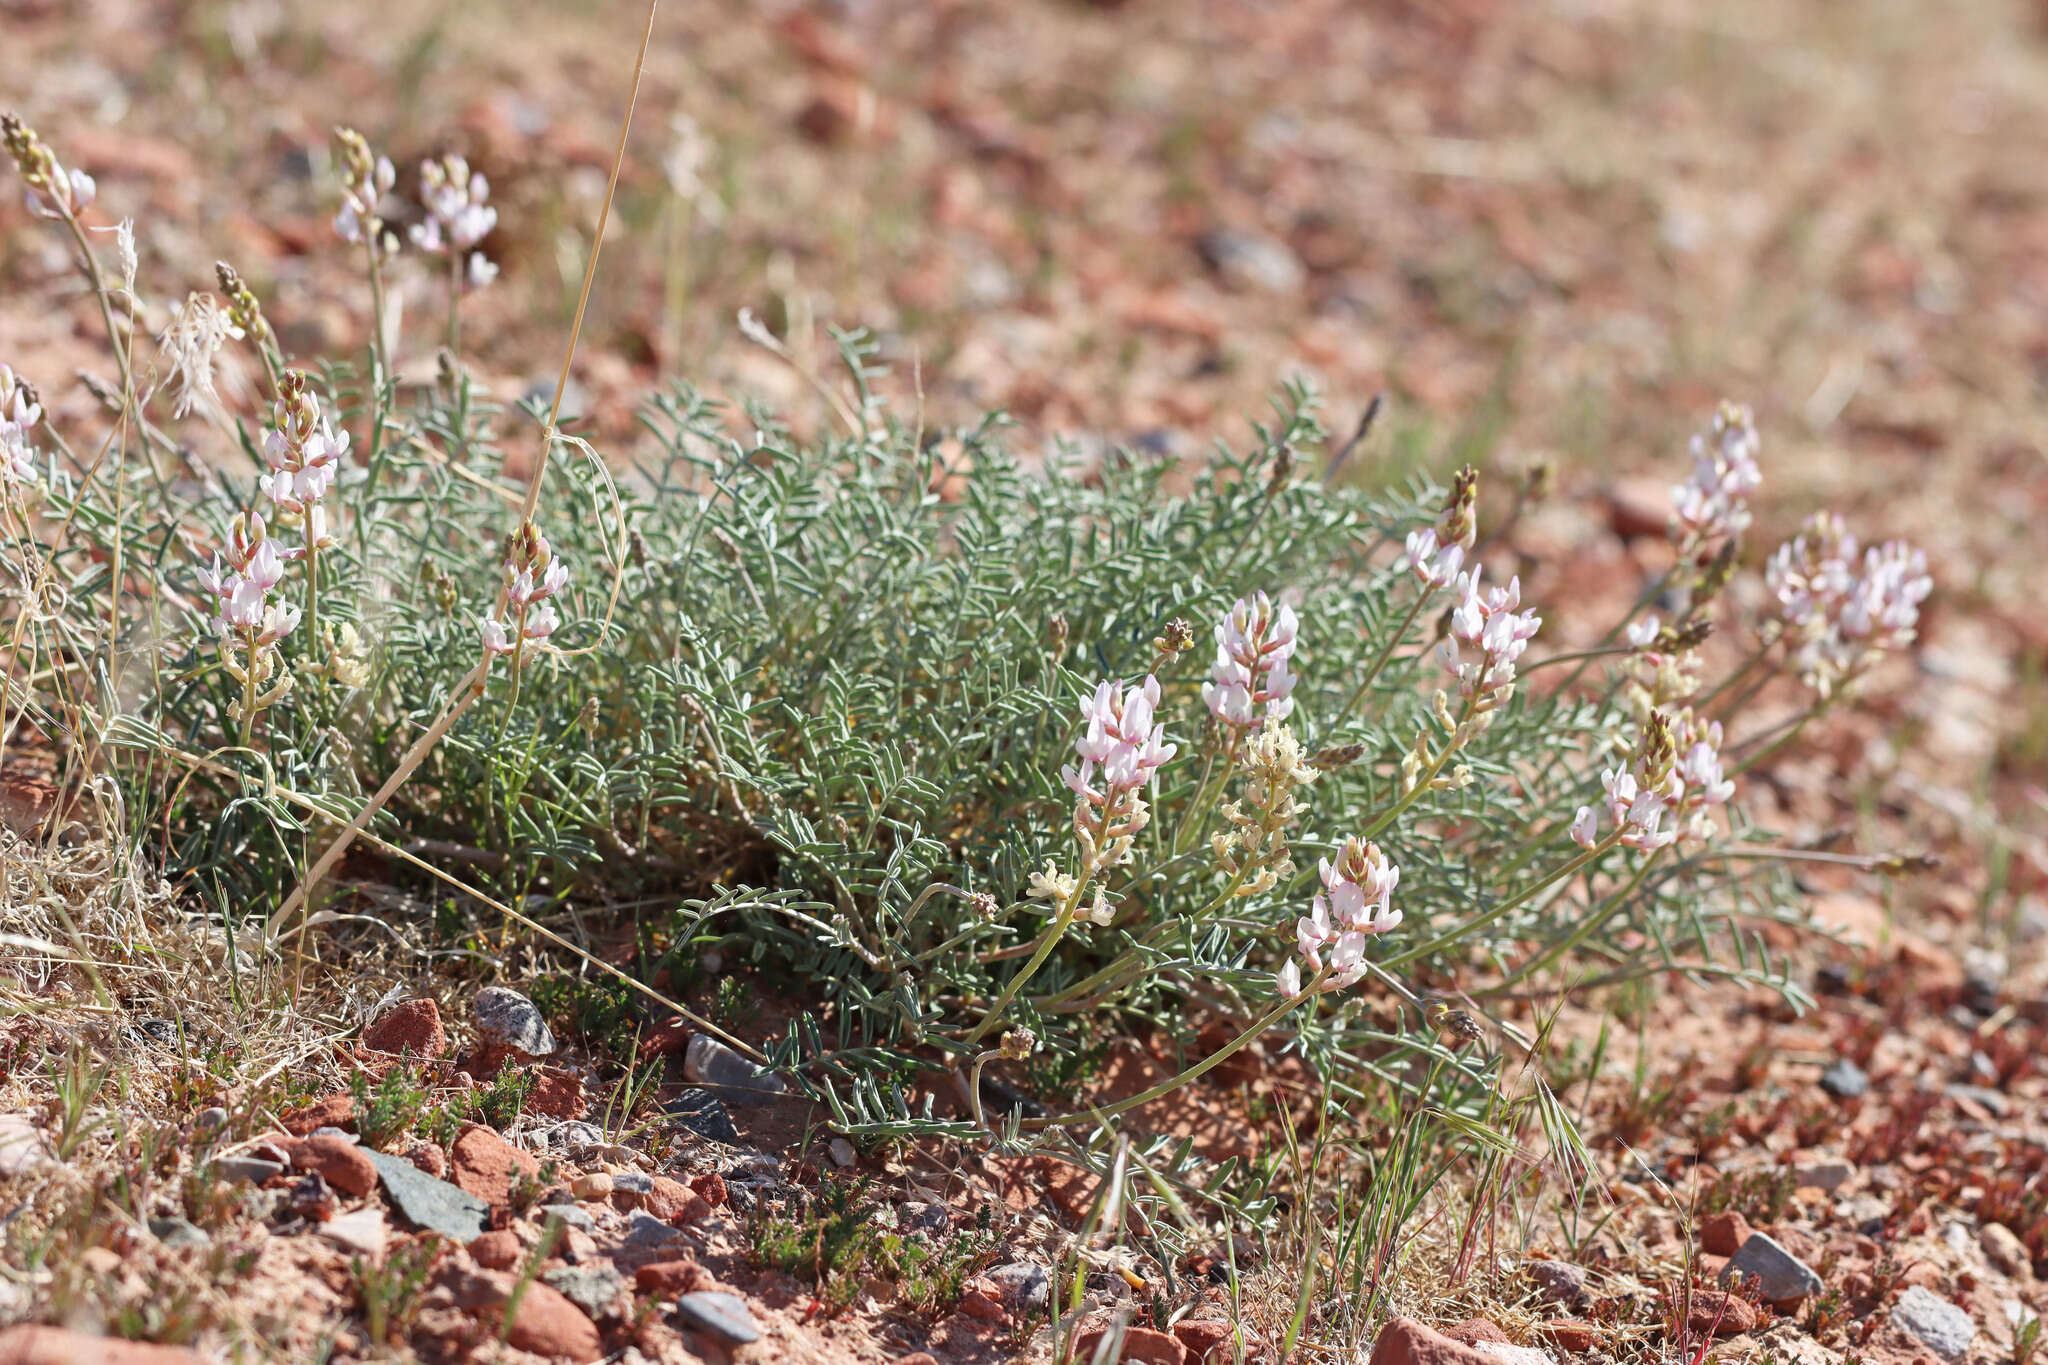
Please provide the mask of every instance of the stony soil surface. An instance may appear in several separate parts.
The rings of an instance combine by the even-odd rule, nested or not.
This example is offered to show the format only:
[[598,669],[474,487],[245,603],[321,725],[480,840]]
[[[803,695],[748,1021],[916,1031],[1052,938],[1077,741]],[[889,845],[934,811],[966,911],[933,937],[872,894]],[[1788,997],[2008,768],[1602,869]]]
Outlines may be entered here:
[[[1314,372],[1347,424],[1377,391],[1393,399],[1360,470],[1480,457],[1501,475],[1555,458],[1561,487],[1512,537],[1533,599],[1627,602],[1654,573],[1682,436],[1723,393],[1759,407],[1772,503],[1786,519],[1825,504],[1927,545],[1938,581],[1919,662],[1897,667],[1877,708],[1838,716],[1757,774],[1790,841],[1941,853],[1941,873],[1903,882],[1814,874],[1820,918],[1860,947],[1785,943],[1817,1008],[1797,1019],[1772,1000],[1673,980],[1646,1002],[1568,1013],[1559,1035],[1584,1047],[1616,1018],[1605,1077],[1564,1091],[1598,1141],[1603,1197],[1534,1231],[1530,1257],[1453,1291],[1421,1287],[1373,1352],[1380,1365],[1540,1365],[1572,1358],[2013,1363],[2048,1270],[2048,911],[2048,623],[2036,581],[2048,498],[2048,53],[2039,6],[1439,3],[988,4],[954,0],[667,10],[573,398],[608,451],[631,448],[633,402],[669,377],[766,396],[818,424],[802,381],[731,326],[746,306],[816,359],[828,320],[880,330],[900,397],[943,425],[1002,404],[1022,418],[1020,438],[1191,452],[1242,427],[1280,376]],[[0,1361],[180,1361],[218,1354],[221,1323],[243,1323],[286,1359],[588,1359],[1001,1360],[1049,1350],[1032,1271],[1064,1251],[1087,1188],[1053,1165],[833,1148],[800,1098],[685,1106],[701,1127],[618,1134],[603,1112],[616,1073],[527,1029],[485,1031],[469,987],[400,975],[409,1000],[295,1069],[322,1091],[287,1109],[164,1100],[154,1177],[58,1281],[0,1280],[0,1316],[194,1342],[189,1348],[86,1343],[52,1327],[6,1329]],[[327,126],[351,119],[404,164],[452,144],[489,170],[503,211],[500,284],[469,305],[473,361],[507,400],[549,378],[601,186],[637,16],[568,17],[527,6],[64,5],[0,2],[18,107],[69,160],[99,175],[104,215],[135,215],[155,315],[227,256],[257,285],[292,350],[314,356],[360,343],[366,298],[328,231]],[[760,1227],[832,1178],[869,1176],[868,1213],[966,1268],[959,1296],[922,1308],[880,1279],[829,1305],[814,1278],[760,1265]],[[34,374],[57,422],[89,428],[96,404],[74,372],[106,368],[96,315],[11,194],[0,202],[0,358]],[[1090,1275],[1083,1332],[1132,1307],[1124,1355],[1165,1365],[1231,1357],[1231,1297],[1209,1263]],[[343,1075],[426,1058],[438,1102],[476,1090],[516,1048],[540,1080],[518,1117],[369,1155]],[[55,1097],[15,1086],[0,1117],[0,1205],[135,1167],[66,1168]],[[1222,1085],[1142,1116],[1220,1156],[1272,1142]],[[7,1024],[7,1077],[72,1035],[124,1065],[159,1045],[138,1020]],[[415,1264],[420,1276],[386,1341],[373,1341],[363,1272]],[[415,320],[438,309],[434,279],[402,270],[396,289]],[[672,1029],[660,1101],[681,1099],[689,1030]],[[1277,1065],[1240,1073],[1258,1099],[1298,1082]],[[433,326],[400,352],[408,375],[432,374]],[[1249,1356],[1271,1358],[1280,1334],[1262,1317],[1242,1333]],[[420,1211],[452,1228],[425,1257]],[[1155,1065],[1139,1039],[1119,1066]]]

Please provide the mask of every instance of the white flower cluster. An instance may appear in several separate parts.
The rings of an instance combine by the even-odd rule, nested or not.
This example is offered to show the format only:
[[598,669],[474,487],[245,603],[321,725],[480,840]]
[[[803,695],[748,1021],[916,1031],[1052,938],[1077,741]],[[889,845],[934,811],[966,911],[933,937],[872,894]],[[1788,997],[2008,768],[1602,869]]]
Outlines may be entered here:
[[[271,472],[260,485],[280,513],[303,520],[305,548],[324,549],[336,542],[329,532],[323,500],[337,477],[339,465],[351,441],[346,430],[337,433],[320,413],[318,402],[303,372],[288,369],[279,380],[271,430],[265,436],[264,453]],[[288,557],[297,558],[304,554],[303,548]]]
[[[1460,692],[1481,715],[1505,702],[1511,694],[1516,675],[1516,664],[1543,621],[1533,610],[1522,610],[1518,575],[1504,587],[1481,588],[1483,566],[1475,563],[1469,572],[1460,574],[1456,583],[1462,599],[1452,613],[1450,635],[1439,648],[1444,668],[1456,675]],[[1477,659],[1466,659],[1463,646],[1477,650]]]
[[492,615],[479,622],[483,646],[492,653],[524,655],[544,644],[560,626],[560,619],[552,601],[569,582],[566,564],[554,555],[544,534],[528,520],[515,535],[503,566],[508,620]]
[[1323,990],[1339,990],[1356,983],[1366,972],[1364,953],[1370,936],[1392,930],[1402,922],[1402,913],[1391,906],[1391,897],[1400,880],[1400,871],[1375,844],[1354,837],[1346,840],[1336,860],[1321,859],[1318,870],[1325,890],[1314,898],[1310,915],[1297,919],[1297,958],[1290,958],[1279,971],[1276,984],[1283,997],[1297,996],[1303,988],[1302,967],[1313,973],[1324,969],[1326,952],[1331,973],[1322,986]]
[[1151,782],[1157,770],[1173,757],[1178,747],[1164,741],[1164,726],[1154,719],[1161,692],[1157,679],[1149,675],[1141,685],[1122,690],[1114,680],[1103,680],[1082,708],[1083,731],[1074,744],[1080,764],[1062,767],[1061,778],[1078,797],[1073,826],[1092,860],[1112,865],[1128,852],[1130,840],[1147,822],[1149,814],[1140,793]]
[[480,252],[471,250],[497,226],[497,210],[488,204],[490,189],[484,174],[473,172],[464,158],[453,154],[421,163],[421,195],[428,217],[408,229],[413,244],[429,254],[465,256],[465,279],[470,288],[480,288],[494,281],[499,269]]
[[34,390],[25,380],[18,379],[10,367],[0,363],[0,486],[33,485],[37,479],[33,451],[29,441],[30,430],[41,420],[42,410]]
[[[1734,782],[1725,776],[1719,752],[1723,730],[1718,722],[1703,722],[1687,710],[1675,714],[1653,713],[1646,725],[1636,761],[1630,769],[1613,769],[1602,772],[1606,812],[1621,845],[1650,852],[1684,839],[1702,843],[1713,834],[1712,807],[1725,805],[1735,792]],[[1570,828],[1570,837],[1584,849],[1598,846],[1600,818],[1594,807],[1581,805]]]
[[1833,514],[1822,512],[1808,519],[1800,533],[1777,550],[1766,567],[1766,583],[1778,603],[1779,614],[1795,642],[1793,659],[1802,679],[1826,697],[1861,674],[1886,653],[1905,647],[1916,638],[1920,605],[1933,590],[1924,553],[1899,540],[1861,550],[1855,536]]
[[1291,695],[1297,680],[1289,665],[1297,643],[1298,621],[1292,606],[1273,603],[1262,590],[1247,599],[1239,599],[1215,627],[1216,657],[1202,692],[1207,708],[1222,723],[1243,730],[1259,722],[1254,708],[1264,706],[1267,719],[1286,720],[1294,707]]
[[1725,401],[1719,406],[1709,429],[1693,436],[1690,447],[1695,469],[1690,480],[1673,488],[1673,534],[1682,555],[1689,557],[1740,534],[1752,522],[1747,500],[1762,481],[1758,458],[1760,442],[1750,408]]
[[224,557],[217,552],[211,567],[198,572],[201,583],[218,601],[210,627],[224,641],[239,639],[256,655],[269,651],[298,625],[301,610],[288,603],[270,601],[268,595],[282,578],[288,554],[279,550],[276,540],[268,535],[262,515],[254,513],[234,519]]
[[360,244],[367,239],[376,242],[384,255],[396,253],[396,238],[384,232],[384,222],[378,211],[382,198],[395,185],[395,169],[387,157],[373,155],[364,138],[353,129],[340,128],[335,131],[342,150],[343,202],[333,221],[335,232],[345,241]]

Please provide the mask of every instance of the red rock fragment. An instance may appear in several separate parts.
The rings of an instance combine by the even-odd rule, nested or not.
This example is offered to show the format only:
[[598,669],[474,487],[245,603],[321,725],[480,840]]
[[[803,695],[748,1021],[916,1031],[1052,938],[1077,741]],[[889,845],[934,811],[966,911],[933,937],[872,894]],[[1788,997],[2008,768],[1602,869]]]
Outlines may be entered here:
[[522,1177],[531,1178],[538,1175],[539,1165],[531,1155],[514,1146],[489,1127],[473,1124],[464,1129],[450,1148],[454,1182],[466,1192],[495,1206],[507,1203],[515,1185]]
[[352,1096],[344,1093],[337,1093],[323,1098],[282,1119],[286,1131],[303,1137],[321,1127],[345,1127],[353,1122],[354,1104]]
[[376,1187],[378,1178],[376,1168],[370,1157],[353,1142],[341,1136],[327,1135],[301,1138],[292,1141],[287,1148],[293,1167],[298,1170],[316,1172],[335,1188],[351,1196],[363,1197]]
[[1498,1365],[1496,1358],[1432,1330],[1412,1318],[1396,1317],[1383,1328],[1375,1344],[1369,1365]]
[[205,1365],[202,1357],[185,1348],[90,1336],[51,1326],[19,1325],[0,1331],[0,1361],[7,1365]]
[[431,997],[402,1001],[385,1012],[366,1028],[360,1038],[361,1046],[369,1051],[396,1055],[406,1053],[417,1059],[441,1058],[447,1050],[447,1037],[441,1022],[437,1003]]
[[715,1172],[696,1175],[689,1180],[690,1187],[712,1207],[722,1206],[728,1202],[728,1194],[723,1176]]
[[[1121,1355],[1116,1358],[1124,1361],[1141,1362],[1145,1365],[1184,1365],[1185,1354],[1181,1345],[1175,1338],[1159,1331],[1138,1327],[1125,1329]],[[1077,1341],[1075,1360],[1091,1360],[1094,1353],[1106,1334],[1103,1328],[1081,1333]]]
[[1710,1215],[1702,1222],[1700,1230],[1701,1247],[1708,1253],[1719,1256],[1732,1256],[1753,1232],[1743,1215],[1733,1210],[1725,1210]]
[[[1207,1320],[1187,1320],[1173,1325],[1173,1334],[1182,1346],[1190,1365],[1202,1365],[1212,1354],[1230,1340],[1232,1333],[1229,1323]],[[1229,1353],[1225,1350],[1217,1359],[1227,1359]]]
[[522,1250],[515,1234],[508,1230],[494,1230],[482,1234],[471,1241],[467,1249],[473,1260],[487,1269],[508,1270],[518,1265],[522,1258]]
[[582,1078],[574,1073],[557,1068],[540,1071],[527,1098],[527,1108],[536,1114],[562,1120],[579,1119],[589,1112],[589,1103],[584,1091]]
[[1562,1350],[1574,1353],[1580,1353],[1591,1350],[1599,1336],[1599,1329],[1595,1324],[1574,1320],[1559,1320],[1544,1325],[1540,1330],[1544,1337]]
[[1455,1342],[1470,1346],[1482,1341],[1500,1343],[1509,1343],[1510,1339],[1502,1328],[1487,1319],[1475,1317],[1441,1329],[1443,1335]]
[[691,1258],[645,1264],[635,1272],[635,1287],[640,1293],[663,1297],[677,1296],[703,1288],[710,1278],[703,1267]]

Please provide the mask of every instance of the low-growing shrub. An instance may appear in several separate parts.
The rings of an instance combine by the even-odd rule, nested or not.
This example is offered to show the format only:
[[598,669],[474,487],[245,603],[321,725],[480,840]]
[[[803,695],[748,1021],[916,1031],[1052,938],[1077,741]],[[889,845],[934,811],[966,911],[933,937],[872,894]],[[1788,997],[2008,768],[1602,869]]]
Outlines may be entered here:
[[[1499,1094],[1528,1042],[1495,1006],[1562,986],[1619,987],[1681,973],[1800,990],[1758,930],[1805,920],[1778,849],[1742,803],[1741,777],[1910,642],[1929,579],[1907,546],[1864,547],[1826,515],[1760,564],[1743,539],[1761,470],[1757,430],[1739,406],[1716,412],[1673,499],[1673,565],[1576,653],[1550,648],[1564,604],[1524,603],[1512,544],[1483,524],[1478,473],[1378,488],[1316,474],[1337,467],[1308,384],[1291,384],[1245,446],[1192,463],[1138,452],[1015,454],[1002,418],[929,432],[875,396],[876,347],[860,332],[836,335],[845,379],[813,375],[840,425],[806,440],[761,409],[733,412],[682,385],[651,396],[635,448],[598,453],[552,407],[501,408],[460,361],[461,299],[496,273],[474,248],[489,226],[488,187],[453,158],[426,167],[415,246],[447,258],[450,318],[437,379],[402,386],[386,347],[381,271],[399,241],[381,216],[396,176],[354,133],[341,134],[341,236],[365,263],[373,341],[357,356],[287,357],[252,285],[223,265],[223,299],[192,295],[151,353],[131,250],[110,274],[82,218],[92,190],[12,117],[6,142],[39,208],[69,235],[117,345],[116,424],[99,456],[46,421],[27,374],[0,370],[0,469],[12,657],[1,735],[45,738],[137,843],[230,931],[234,951],[259,955],[388,906],[366,884],[410,886],[544,946],[583,949],[553,926],[636,906],[641,981],[542,994],[583,1033],[629,1036],[629,1001],[717,956],[787,985],[800,1009],[768,1053],[861,1138],[948,1134],[1026,1146],[1078,1127],[1065,1151],[1100,1168],[1114,1116],[1220,1066],[1262,1036],[1296,1050],[1337,1107],[1434,1086],[1433,1107],[1400,1105],[1409,1151],[1486,1142],[1488,1123],[1537,1121],[1557,1154],[1577,1141],[1554,1098],[1503,1106]],[[1111,1019],[1192,1041],[1191,1016],[1230,1022],[1173,1077],[1111,1103],[1076,1094]],[[266,406],[246,419],[224,414],[210,378],[222,347],[249,347],[265,375]],[[988,1066],[1047,1082],[1042,1109],[981,1105]],[[1746,709],[1764,686],[1804,684],[1806,709],[1761,729]],[[1157,1189],[1186,1187],[1186,1147],[1151,1150]],[[1739,640],[1734,667],[1708,679],[1700,647],[1715,630]],[[1237,1209],[1262,1208],[1272,1164],[1243,1176]],[[1731,579],[1762,570],[1761,610],[1738,610]],[[748,1005],[721,990],[712,1009],[736,1023]]]

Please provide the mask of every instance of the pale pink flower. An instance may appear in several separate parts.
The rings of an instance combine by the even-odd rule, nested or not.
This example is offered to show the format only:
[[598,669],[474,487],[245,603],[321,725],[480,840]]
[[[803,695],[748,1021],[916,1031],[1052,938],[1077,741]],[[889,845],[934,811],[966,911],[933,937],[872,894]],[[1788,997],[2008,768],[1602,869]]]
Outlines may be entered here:
[[1440,547],[1437,529],[1432,526],[1409,534],[1405,541],[1407,567],[1427,589],[1433,591],[1449,586],[1458,579],[1464,561],[1465,547],[1458,543]]
[[1839,519],[1824,511],[1809,519],[1799,534],[1776,550],[1766,568],[1766,582],[1779,604],[1779,614],[1793,642],[1793,662],[1803,680],[1826,695],[1860,675],[1887,653],[1907,647],[1916,637],[1920,606],[1933,590],[1924,553],[1899,540],[1863,550]]
[[[1533,610],[1521,611],[1519,577],[1512,578],[1505,587],[1482,588],[1483,565],[1475,564],[1469,572],[1460,575],[1457,586],[1461,596],[1451,615],[1450,634],[1440,646],[1440,661],[1457,677],[1460,692],[1482,712],[1500,704],[1509,696],[1516,677],[1516,664],[1543,621]],[[1476,647],[1478,659],[1466,659],[1461,646]]]
[[37,216],[49,219],[71,218],[88,206],[96,199],[96,183],[93,177],[83,171],[74,169],[67,172],[52,162],[53,173],[46,190],[29,189],[24,199],[29,210]]
[[[1142,684],[1121,692],[1116,682],[1104,680],[1082,707],[1083,730],[1074,745],[1081,764],[1062,768],[1062,777],[1071,790],[1093,805],[1114,805],[1120,795],[1134,792],[1146,786],[1160,767],[1174,756],[1178,746],[1164,742],[1164,726],[1154,721],[1154,711],[1161,693],[1156,678],[1148,676]],[[1094,778],[1099,766],[1103,778],[1099,789]]]
[[1708,430],[1695,435],[1690,444],[1695,469],[1689,482],[1673,487],[1673,532],[1683,554],[1689,555],[1740,534],[1750,523],[1749,497],[1762,481],[1757,456],[1761,446],[1750,409],[1727,401],[1720,405]]
[[1292,692],[1297,680],[1289,665],[1297,643],[1298,620],[1291,606],[1273,603],[1262,590],[1247,599],[1239,599],[1215,627],[1217,651],[1208,682],[1203,685],[1204,700],[1212,714],[1226,725],[1245,729],[1258,721],[1257,708],[1264,706],[1266,718],[1285,720],[1293,711]]

